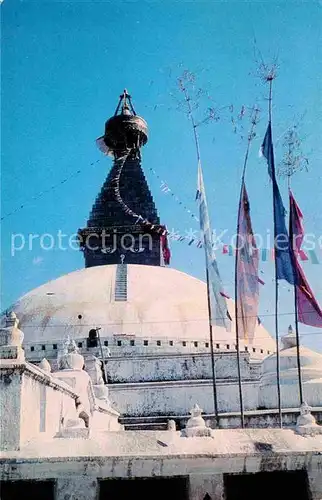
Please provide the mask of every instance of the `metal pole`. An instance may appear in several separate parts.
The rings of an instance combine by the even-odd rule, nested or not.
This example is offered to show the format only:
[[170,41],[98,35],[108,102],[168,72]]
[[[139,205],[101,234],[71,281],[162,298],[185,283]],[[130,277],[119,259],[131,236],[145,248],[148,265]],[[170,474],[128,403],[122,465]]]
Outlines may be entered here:
[[[304,403],[303,392],[303,388],[301,367],[300,352],[300,340],[299,336],[298,313],[298,294],[297,285],[298,284],[294,283],[294,306],[295,324],[296,338],[297,358],[298,380],[299,388],[300,404]],[[294,244],[293,237],[292,214],[293,215],[294,208],[291,197],[290,184],[290,176],[289,179],[289,233],[291,248],[291,256],[293,260],[293,264],[295,268],[297,263],[293,247]]]
[[[276,364],[277,386],[278,405],[279,425],[282,429],[282,420],[281,399],[280,376],[280,360],[279,339],[278,316],[278,281],[275,277],[275,329],[276,351]],[[275,275],[277,275],[276,264],[276,258],[275,261]]]
[[258,110],[255,108],[255,114],[250,131],[248,138],[247,148],[244,160],[242,175],[241,187],[239,201],[237,220],[237,230],[236,232],[237,236],[236,247],[235,270],[235,325],[236,339],[237,361],[238,378],[239,390],[240,410],[241,418],[241,427],[244,428],[245,426],[242,384],[241,374],[240,353],[239,330],[238,315],[239,317],[238,302],[238,262],[240,242],[240,221],[241,205],[243,201],[244,184],[245,180],[246,168],[249,154],[250,146],[251,141],[253,137],[253,134],[256,123],[256,119]]
[[103,368],[105,377],[106,385],[108,380],[107,375],[105,361],[104,353],[103,351],[102,344],[99,332],[99,330],[102,328],[100,327],[95,328],[95,329],[97,333],[99,343],[101,354],[102,361],[103,363]]
[[298,298],[297,287],[295,283],[294,288],[294,297],[295,319],[296,340],[297,352],[297,360],[298,376],[299,390],[300,400],[300,404],[303,404],[304,400],[303,395],[303,391],[302,374],[301,370],[300,349],[299,327],[298,324]]
[[[278,302],[279,292],[277,274],[277,264],[276,255],[274,255],[275,271],[275,329],[276,351],[276,367],[277,389],[278,407],[279,423],[280,429],[283,426],[282,421],[281,398],[280,375],[280,361],[279,338],[278,308]],[[276,214],[274,198],[274,191],[276,179],[275,178],[275,172],[274,170],[273,189],[273,204],[274,226],[274,250],[276,250]],[[272,114],[272,83],[273,79],[271,78],[269,81],[269,123],[271,126]]]
[[215,366],[214,353],[213,338],[212,321],[211,304],[210,295],[209,276],[208,267],[206,264],[206,269],[207,291],[208,317],[209,321],[210,346],[211,350],[211,360],[213,388],[213,394],[214,408],[216,425],[219,429],[219,416],[218,407],[217,390],[216,377]]
[[[241,427],[243,428],[245,427],[244,412],[243,397],[242,388],[241,373],[240,354],[239,333],[237,323],[238,325],[238,320],[237,316],[238,312],[237,301],[237,295],[235,298],[235,304],[236,326],[236,339],[237,361],[238,378],[239,390],[240,409],[241,421]],[[235,284],[235,292],[237,287]],[[236,256],[236,260],[237,262],[237,258]]]
[[[213,340],[212,317],[211,304],[210,293],[209,274],[208,267],[206,246],[204,240],[206,267],[207,296],[208,311],[209,329],[210,342],[211,354],[212,378],[214,407],[216,426],[219,427],[219,422],[218,405],[217,394],[216,379],[215,366],[214,353]],[[198,166],[201,162],[200,149],[198,136],[196,128],[197,126],[194,120],[193,114],[192,112],[191,101],[186,89],[184,87],[183,90],[188,107],[188,112],[191,122],[193,130],[198,163]]]
[[241,427],[244,428],[244,418],[243,399],[241,377],[240,354],[239,332],[238,315],[239,317],[238,302],[238,267],[239,247],[240,219],[240,215],[244,182],[245,164],[244,168],[242,180],[242,184],[238,210],[237,231],[236,251],[235,262],[235,326],[236,338],[237,360],[238,381],[239,387],[240,413],[241,417]]

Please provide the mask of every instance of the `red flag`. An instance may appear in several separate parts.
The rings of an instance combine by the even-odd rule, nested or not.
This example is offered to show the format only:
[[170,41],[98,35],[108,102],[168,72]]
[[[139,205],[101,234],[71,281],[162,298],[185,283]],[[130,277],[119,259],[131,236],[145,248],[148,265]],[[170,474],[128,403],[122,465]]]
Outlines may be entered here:
[[293,252],[296,270],[298,276],[296,288],[297,294],[297,310],[299,322],[314,327],[322,328],[322,311],[307,281],[303,270],[297,258],[301,256],[301,247],[304,237],[304,228],[302,223],[303,215],[296,202],[291,191],[290,192],[290,236],[293,243]]
[[250,213],[249,201],[245,185],[243,185],[242,190],[239,209],[238,224],[239,229],[237,237],[236,254],[237,263],[236,268],[237,272],[236,276],[237,284],[237,325],[239,338],[252,341],[257,322],[259,297],[259,280],[258,276],[259,256],[252,228]]
[[160,238],[161,243],[161,247],[164,263],[165,265],[169,265],[170,263],[171,253],[169,248],[167,234],[167,230],[165,229],[162,234]]
[[307,281],[303,271],[299,263],[297,263],[298,272],[299,276],[299,283],[297,286],[297,298],[298,320],[302,323],[311,326],[315,327],[322,328],[322,311]]
[[303,215],[291,191],[290,190],[289,196],[290,194],[290,204],[292,211],[292,229],[293,241],[291,242],[293,246],[293,251],[303,260],[308,260],[308,258],[304,251],[301,248],[303,242],[304,236]]

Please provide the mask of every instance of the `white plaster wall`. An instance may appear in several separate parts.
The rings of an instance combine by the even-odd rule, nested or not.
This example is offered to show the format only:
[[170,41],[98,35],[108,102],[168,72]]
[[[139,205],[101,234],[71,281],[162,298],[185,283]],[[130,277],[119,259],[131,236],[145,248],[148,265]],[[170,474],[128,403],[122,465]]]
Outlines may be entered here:
[[60,419],[66,415],[75,413],[75,406],[74,399],[68,394],[46,384],[43,380],[39,380],[24,373],[22,378],[21,397],[21,406],[22,408],[20,420],[21,429],[20,434],[21,444],[25,443],[36,437],[40,438],[48,436],[53,436],[58,432]]
[[0,439],[1,449],[15,450],[19,449],[20,437],[20,419],[21,397],[21,373],[11,370],[1,372],[0,387]]
[[[107,337],[101,336],[102,346],[109,349],[112,358],[120,358],[118,359],[155,356],[170,357],[174,355],[193,356],[201,354],[210,356],[209,338],[204,341],[197,341],[197,346],[194,339],[179,339],[174,337],[158,340],[154,338],[139,339],[135,339],[135,346],[130,345],[131,340],[120,335],[121,346],[117,346],[117,337]],[[64,347],[60,339],[55,341],[55,332],[52,332],[53,336],[51,341],[35,342],[24,343],[24,347],[26,358],[29,362],[38,363],[45,357],[52,363],[53,371],[56,364],[57,353]],[[241,345],[241,356],[251,356],[252,359],[261,363],[265,357],[275,351],[263,349],[257,346],[246,346],[247,353],[245,350],[245,346]],[[215,356],[222,355],[236,355],[236,350],[235,341],[227,340],[227,342],[217,342],[214,339],[214,348]],[[87,348],[87,337],[75,339],[79,346],[80,354],[86,357],[87,354],[93,355],[100,358],[101,354],[99,346],[91,348]],[[148,345],[144,345],[144,341],[148,342]],[[157,345],[159,341],[162,345]],[[108,344],[106,347],[104,343]]]
[[56,500],[92,500],[97,499],[97,478],[118,478],[164,476],[189,476],[190,490],[189,500],[203,500],[202,494],[212,488],[213,495],[212,500],[222,500],[221,491],[224,473],[254,473],[266,470],[307,470],[313,500],[321,500],[322,494],[321,456],[308,451],[307,453],[285,452],[284,454],[272,455],[268,458],[260,454],[254,455],[242,454],[238,456],[198,456],[164,457],[160,459],[153,457],[136,458],[130,457],[95,457],[79,459],[54,460],[50,462],[43,460],[29,462],[25,460],[12,463],[2,464],[0,470],[1,480],[34,479],[56,479]]
[[[281,403],[283,408],[299,408],[300,404],[299,386],[296,378],[291,380],[286,384],[281,382]],[[314,380],[303,383],[303,392],[304,400],[312,407],[322,407],[322,379],[318,380]],[[261,384],[259,392],[259,403],[260,407],[269,409],[278,407],[277,386],[270,384],[267,385]]]
[[[123,415],[139,416],[143,415],[147,416],[158,415],[187,415],[196,402],[207,413],[214,413],[213,392],[212,382],[208,381],[190,382],[187,383],[182,382],[127,384],[117,384],[109,386],[109,390],[110,400],[113,406]],[[239,396],[237,383],[227,383],[225,384],[218,384],[217,389],[219,412],[235,411],[239,411]],[[258,384],[249,382],[243,385],[244,409],[255,409],[258,405]]]
[[44,409],[44,401],[41,400],[45,393],[45,392],[41,391],[41,386],[39,382],[34,379],[23,374],[22,378],[21,397],[21,407],[22,409],[20,417],[21,443],[22,444],[39,435],[40,431],[40,414]]
[[[108,377],[113,382],[137,382],[152,381],[175,380],[189,380],[208,379],[212,377],[211,358],[209,354],[200,354],[195,354],[156,356],[151,356],[124,358],[108,358],[106,365]],[[215,354],[215,367],[217,377],[223,379],[233,379],[238,377],[237,366],[236,353]],[[259,378],[261,371],[261,363],[249,363],[248,355],[241,355],[241,374],[244,379],[255,379]]]

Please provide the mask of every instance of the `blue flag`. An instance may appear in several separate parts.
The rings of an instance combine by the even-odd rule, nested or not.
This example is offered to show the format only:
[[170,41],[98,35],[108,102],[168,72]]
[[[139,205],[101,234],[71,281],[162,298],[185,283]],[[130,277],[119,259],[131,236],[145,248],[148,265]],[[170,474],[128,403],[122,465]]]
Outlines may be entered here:
[[231,319],[228,310],[217,263],[213,248],[212,234],[209,215],[208,211],[204,184],[201,165],[199,161],[198,166],[198,189],[196,198],[199,202],[200,225],[205,251],[207,274],[208,274],[211,311],[211,318],[212,324],[226,328],[229,332],[231,325]]
[[286,213],[278,186],[276,178],[274,156],[272,137],[271,123],[269,122],[268,126],[262,146],[262,153],[266,159],[268,164],[268,172],[273,184],[274,223],[274,242],[277,279],[284,279],[291,284],[296,284],[296,278],[297,274],[295,269],[289,237],[286,227],[285,218]]

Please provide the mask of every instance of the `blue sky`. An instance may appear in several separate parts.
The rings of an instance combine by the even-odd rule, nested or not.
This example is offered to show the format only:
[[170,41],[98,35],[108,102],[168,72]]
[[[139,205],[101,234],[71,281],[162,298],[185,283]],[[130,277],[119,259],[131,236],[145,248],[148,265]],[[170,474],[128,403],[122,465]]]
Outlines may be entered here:
[[[201,100],[201,112],[208,104],[224,107],[233,104],[235,110],[258,103],[262,111],[249,161],[247,179],[255,231],[263,234],[272,229],[271,191],[265,163],[257,156],[267,123],[266,102],[267,89],[256,75],[257,64],[254,55],[254,39],[264,58],[269,61],[278,54],[279,73],[274,85],[273,131],[276,142],[276,163],[282,158],[282,132],[300,119],[300,134],[303,139],[302,150],[309,158],[309,172],[298,173],[293,179],[293,189],[306,218],[306,230],[319,237],[322,233],[321,196],[321,121],[322,109],[321,66],[321,4],[317,2],[142,2],[58,2],[5,0],[1,7],[3,48],[2,59],[2,212],[4,216],[20,205],[25,207],[2,221],[2,308],[6,307],[20,296],[40,284],[83,266],[82,254],[77,251],[43,251],[35,243],[32,251],[24,250],[10,256],[11,233],[57,234],[58,230],[70,235],[86,224],[87,215],[112,163],[96,149],[95,139],[102,134],[105,120],[114,113],[118,97],[124,86],[130,91],[137,112],[145,117],[149,124],[150,140],[143,152],[143,165],[163,223],[182,232],[199,227],[169,195],[161,193],[159,180],[148,170],[151,166],[186,205],[195,211],[196,163],[191,130],[185,115],[176,109],[176,77],[184,68],[194,72],[199,86],[213,98]],[[220,121],[199,128],[204,174],[213,226],[218,232],[227,228],[229,236],[234,233],[239,186],[245,143],[233,130],[228,113],[224,110]],[[172,242],[172,266],[201,278],[205,277],[203,251],[180,243]],[[261,263],[262,276],[266,283],[261,289],[261,313],[264,324],[273,331],[273,264]],[[292,321],[292,293],[284,283],[281,287],[280,326],[283,332]],[[318,299],[322,302],[322,252],[320,248],[317,252],[321,265],[306,263],[305,270]],[[218,261],[227,292],[233,294],[233,258],[218,254]],[[322,351],[322,335],[315,329],[303,328],[303,343]],[[49,189],[78,171],[82,171],[56,189]],[[286,205],[287,193],[285,181],[280,182]],[[37,198],[38,192],[47,191],[43,196]],[[241,123],[247,128],[246,116]]]

